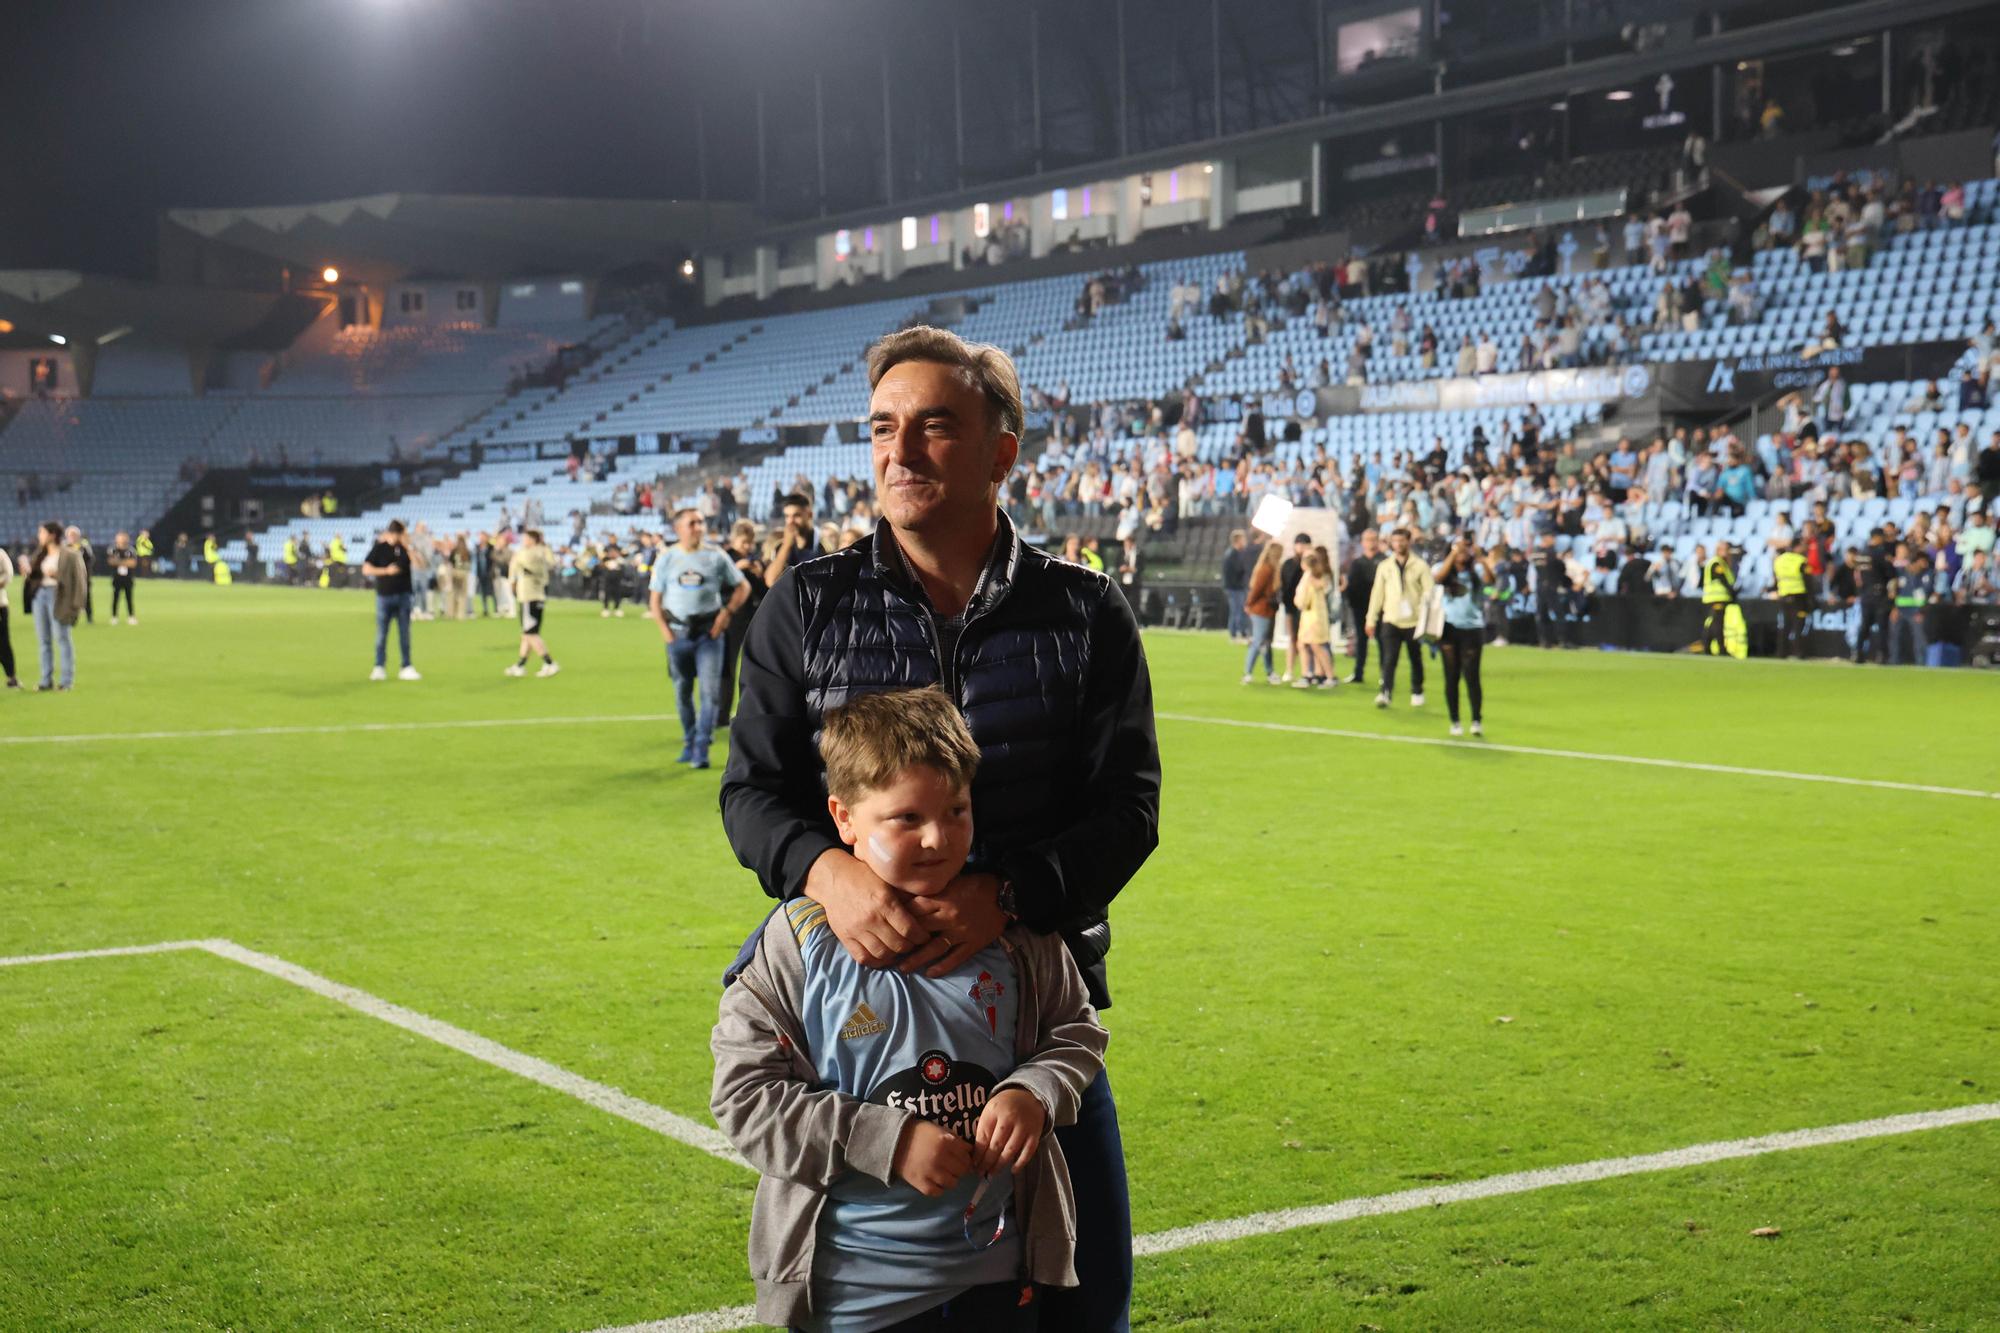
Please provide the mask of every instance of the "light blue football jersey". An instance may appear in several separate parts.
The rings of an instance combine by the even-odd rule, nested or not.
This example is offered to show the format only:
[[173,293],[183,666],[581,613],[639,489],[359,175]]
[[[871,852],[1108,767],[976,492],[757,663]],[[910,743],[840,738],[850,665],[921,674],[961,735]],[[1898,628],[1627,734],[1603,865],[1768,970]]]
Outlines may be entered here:
[[[943,978],[873,969],[855,963],[826,923],[823,907],[801,898],[784,909],[802,950],[805,979],[801,1013],[811,1061],[825,1085],[863,1100],[906,1110],[972,1140],[981,1111],[997,1084],[1014,1070],[1019,997],[1017,972],[1009,952],[998,941]],[[983,1250],[968,1244],[962,1217],[979,1181],[971,1174],[940,1199],[928,1199],[902,1181],[887,1185],[859,1173],[851,1173],[831,1185],[819,1225],[809,1327],[827,1333],[866,1333],[931,1309],[970,1287],[1015,1279],[1021,1266],[1020,1238],[1013,1207],[1011,1173],[992,1180],[974,1218],[974,1236],[991,1236],[996,1216],[1007,1211],[1007,1233],[999,1242]]]

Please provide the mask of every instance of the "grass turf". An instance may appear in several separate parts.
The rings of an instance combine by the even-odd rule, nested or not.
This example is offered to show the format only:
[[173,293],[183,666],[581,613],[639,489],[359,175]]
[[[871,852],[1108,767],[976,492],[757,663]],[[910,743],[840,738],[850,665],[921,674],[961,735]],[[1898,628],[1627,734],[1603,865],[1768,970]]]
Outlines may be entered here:
[[[1163,720],[1164,844],[1117,906],[1112,1052],[1139,1230],[1717,1139],[2000,1099],[1999,916],[1978,857],[1991,800],[1712,773]],[[504,622],[417,625],[420,684],[366,682],[372,610],[363,594],[145,583],[142,626],[85,629],[77,693],[0,699],[0,737],[553,718],[543,725],[6,745],[18,812],[0,875],[0,955],[222,935],[702,1119],[717,972],[767,905],[721,840],[713,774],[678,768],[674,722],[609,720],[673,712],[652,626],[555,602],[547,632],[565,672],[551,681],[503,679],[515,639]],[[7,1327],[523,1327],[573,1331],[743,1302],[747,1173],[224,960],[193,954],[0,968],[0,1325]],[[1135,1320],[1143,1327],[1980,1326],[2000,1305],[1990,1237],[2000,1231],[2000,1132],[1979,1125],[1472,1204],[1142,1259]],[[1999,791],[1993,680],[1971,674],[1500,650],[1487,657],[1492,742]],[[1160,712],[1439,739],[1443,703],[1376,713],[1360,689],[1313,695],[1236,684],[1241,658],[1213,635],[1149,636]],[[1778,1241],[1751,1242],[1743,1222],[1786,1226]]]

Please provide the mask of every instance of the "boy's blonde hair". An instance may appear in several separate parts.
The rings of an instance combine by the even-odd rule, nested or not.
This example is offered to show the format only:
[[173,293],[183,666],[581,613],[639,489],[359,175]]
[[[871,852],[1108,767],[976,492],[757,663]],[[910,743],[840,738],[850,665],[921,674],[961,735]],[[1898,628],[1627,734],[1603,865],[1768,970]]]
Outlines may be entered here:
[[939,687],[862,694],[823,714],[819,744],[829,794],[848,804],[893,783],[901,773],[919,766],[935,769],[960,789],[969,788],[979,763],[979,751],[957,706]]

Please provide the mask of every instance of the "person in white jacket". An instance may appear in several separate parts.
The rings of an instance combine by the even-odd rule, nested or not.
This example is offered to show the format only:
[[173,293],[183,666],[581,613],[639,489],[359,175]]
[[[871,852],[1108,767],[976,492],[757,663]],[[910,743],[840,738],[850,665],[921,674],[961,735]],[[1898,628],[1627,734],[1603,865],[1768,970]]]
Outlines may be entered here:
[[6,689],[17,690],[22,688],[18,681],[9,625],[10,615],[8,589],[13,580],[14,570],[11,558],[4,545],[0,545],[0,671],[4,671]]

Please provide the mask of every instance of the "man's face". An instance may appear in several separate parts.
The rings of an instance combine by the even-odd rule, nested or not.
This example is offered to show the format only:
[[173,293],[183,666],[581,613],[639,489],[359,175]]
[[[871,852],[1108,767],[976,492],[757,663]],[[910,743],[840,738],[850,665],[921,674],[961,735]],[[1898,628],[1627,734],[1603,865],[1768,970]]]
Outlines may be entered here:
[[794,504],[787,504],[783,510],[783,521],[786,529],[802,537],[810,537],[812,533],[812,513],[808,508]]
[[935,769],[919,766],[905,771],[883,789],[867,792],[850,806],[831,796],[828,804],[841,838],[890,886],[915,895],[928,896],[940,893],[963,868],[971,846],[973,825],[969,793]]
[[1409,550],[1410,542],[1408,535],[1402,532],[1395,532],[1389,539],[1392,552],[1399,559],[1406,556]]
[[682,514],[676,521],[675,526],[677,534],[683,544],[691,546],[699,544],[705,534],[706,526],[704,517],[697,511],[689,511]]
[[986,399],[955,368],[940,363],[915,361],[898,364],[885,373],[870,398],[873,471],[882,512],[897,529],[916,531],[962,522],[981,522],[995,501],[995,490],[1015,462],[1019,441],[1011,434],[994,432]]
[[1378,534],[1372,530],[1366,530],[1362,537],[1362,549],[1365,555],[1372,557],[1379,553],[1380,543]]

